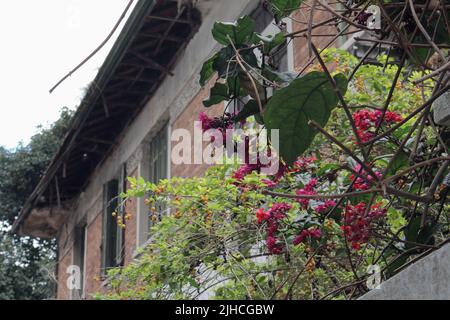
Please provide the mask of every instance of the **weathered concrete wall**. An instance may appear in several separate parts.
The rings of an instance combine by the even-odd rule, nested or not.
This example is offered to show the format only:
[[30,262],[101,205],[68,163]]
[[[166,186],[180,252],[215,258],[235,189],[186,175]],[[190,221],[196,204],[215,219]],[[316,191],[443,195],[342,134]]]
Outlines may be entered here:
[[379,289],[372,290],[361,298],[361,300],[450,300],[450,244],[447,245],[418,261],[388,280],[382,283]]

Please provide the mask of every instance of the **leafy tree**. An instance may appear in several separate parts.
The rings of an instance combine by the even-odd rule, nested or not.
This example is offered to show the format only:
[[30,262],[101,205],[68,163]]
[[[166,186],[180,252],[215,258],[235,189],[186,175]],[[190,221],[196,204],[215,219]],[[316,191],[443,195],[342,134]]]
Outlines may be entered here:
[[49,242],[39,241],[28,238],[22,239],[16,236],[10,234],[5,230],[0,231],[0,300],[38,300],[50,298],[54,296],[55,283],[53,277],[55,262],[55,247],[53,242]]
[[30,143],[24,146],[21,142],[14,150],[10,150],[0,147],[0,219],[11,225],[26,200],[40,180],[51,159],[58,149],[60,143],[65,134],[72,114],[70,110],[64,108],[61,112],[60,118],[49,128],[40,127],[40,132],[31,138]]
[[40,131],[32,137],[27,145],[20,143],[15,150],[10,150],[0,147],[0,292],[0,299],[46,299],[54,296],[54,284],[50,275],[54,273],[55,259],[55,242],[46,240],[34,239],[27,237],[21,238],[9,232],[11,225],[42,176],[51,159],[57,150],[67,130],[72,114],[67,108],[63,108],[59,119],[48,128],[39,127]]

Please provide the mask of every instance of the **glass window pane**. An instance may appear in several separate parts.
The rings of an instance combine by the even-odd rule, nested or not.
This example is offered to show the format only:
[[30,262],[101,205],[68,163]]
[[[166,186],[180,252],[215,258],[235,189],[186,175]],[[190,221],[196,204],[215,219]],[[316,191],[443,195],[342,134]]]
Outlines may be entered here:
[[[168,177],[168,128],[166,124],[154,137],[150,143],[149,161],[150,165],[149,172],[149,181],[156,184],[160,182],[159,181]],[[163,203],[156,203],[155,206],[157,213],[158,217],[161,218],[161,216],[165,210],[165,207]]]
[[116,266],[117,241],[118,231],[117,221],[113,214],[117,208],[118,204],[119,180],[112,180],[105,185],[104,222],[103,249],[102,253],[103,269],[107,269]]
[[167,149],[168,138],[167,129],[167,124],[158,132],[152,140],[150,144],[150,153],[149,151],[150,159],[150,169],[149,180],[154,183],[158,183],[159,180],[167,178],[168,173],[167,166],[167,158],[168,160]]

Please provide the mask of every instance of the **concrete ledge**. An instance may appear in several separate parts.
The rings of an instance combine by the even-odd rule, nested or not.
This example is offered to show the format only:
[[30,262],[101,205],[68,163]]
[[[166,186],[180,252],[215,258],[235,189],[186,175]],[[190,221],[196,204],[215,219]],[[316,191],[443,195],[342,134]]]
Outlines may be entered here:
[[376,289],[369,292],[360,298],[362,300],[450,300],[450,243],[418,261],[388,280],[382,283],[380,289]]

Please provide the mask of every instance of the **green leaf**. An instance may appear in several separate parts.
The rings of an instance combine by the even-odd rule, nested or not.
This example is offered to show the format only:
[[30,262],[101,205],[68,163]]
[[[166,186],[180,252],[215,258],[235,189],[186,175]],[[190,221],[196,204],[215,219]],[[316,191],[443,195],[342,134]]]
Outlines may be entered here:
[[214,39],[219,43],[226,46],[231,44],[230,43],[229,37],[237,47],[248,42],[251,38],[255,29],[256,24],[254,20],[248,16],[244,16],[235,23],[216,22],[213,27],[212,32]]
[[421,216],[415,216],[410,222],[407,227],[405,231],[405,239],[407,242],[405,245],[406,249],[409,249],[415,247],[414,243],[418,243],[417,239],[419,234],[421,221]]
[[406,134],[410,131],[412,126],[407,124],[404,125],[393,132],[393,134],[395,138],[400,140],[403,139]]
[[203,65],[202,69],[200,73],[200,81],[199,81],[201,86],[204,86],[214,73],[215,72],[214,65],[214,64],[218,57],[218,56],[217,52],[215,55],[206,61]]
[[[289,164],[293,163],[311,144],[317,132],[308,125],[309,120],[314,120],[322,126],[326,126],[332,110],[338,103],[338,98],[325,73],[319,72],[311,72],[303,77],[292,81],[290,85],[277,91],[269,101],[264,112],[264,121],[268,129],[279,129],[280,138],[279,151],[283,159]],[[334,78],[343,95],[346,91],[348,82],[344,75],[339,74]]]
[[390,207],[387,212],[387,214],[388,224],[393,232],[396,233],[407,224],[407,220],[403,217],[402,211],[398,210],[393,207]]
[[396,258],[396,259],[389,263],[386,269],[386,273],[388,277],[391,277],[396,274],[399,268],[400,268],[407,262],[410,255],[406,253],[404,253],[404,254]]
[[255,100],[250,100],[250,101],[246,103],[242,110],[234,119],[235,122],[238,122],[243,120],[249,117],[260,113],[260,110],[258,104]]
[[321,176],[326,174],[332,171],[337,170],[340,168],[340,165],[332,163],[328,163],[330,164],[326,164],[320,167],[317,173],[318,176]]
[[[212,68],[217,71],[220,77],[223,78],[235,77],[240,69],[240,68],[237,62],[229,62],[235,56],[235,51],[231,45],[221,49],[217,54],[217,58],[213,61]],[[253,67],[258,67],[258,62],[253,50],[246,50],[240,53],[243,60]]]
[[217,58],[213,61],[213,66],[212,64],[213,69],[217,71],[218,72],[220,77],[225,78],[234,76],[237,74],[236,69],[237,64],[230,64],[229,61],[234,55],[235,51],[234,50],[231,46],[227,46],[227,47],[221,49],[217,54]]
[[235,77],[230,77],[227,79],[227,83],[229,90],[229,96],[231,97],[235,97],[246,96],[245,90],[241,87],[241,82],[239,77],[237,76]]
[[196,280],[192,278],[188,278],[187,280],[191,286],[197,289],[201,287],[200,286]]
[[376,81],[374,81],[373,84],[374,89],[380,94],[384,93],[385,91],[385,89],[382,84]]
[[224,84],[217,82],[213,88],[211,90],[210,94],[210,98],[207,100],[203,101],[203,103],[205,107],[210,107],[217,104],[221,102],[229,99],[228,90],[228,86]]
[[288,16],[293,12],[298,9],[303,0],[268,0],[271,5],[273,13],[275,17],[278,21]]
[[264,119],[262,115],[260,114],[262,113],[258,113],[254,115],[255,120],[258,124],[263,125],[264,125]]
[[417,239],[417,242],[422,244],[433,245],[434,243],[434,239],[433,235],[435,234],[436,230],[436,224],[431,224],[427,223],[424,227],[420,229]]
[[395,158],[393,161],[393,162],[388,171],[388,176],[394,175],[402,169],[408,167],[409,163],[409,158],[407,154],[403,152],[400,152]]

